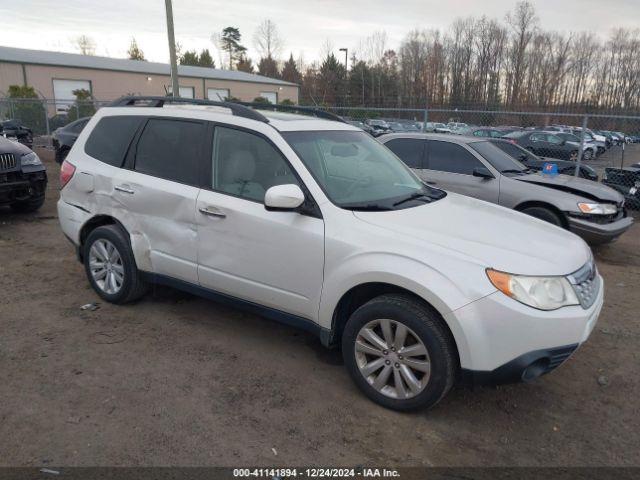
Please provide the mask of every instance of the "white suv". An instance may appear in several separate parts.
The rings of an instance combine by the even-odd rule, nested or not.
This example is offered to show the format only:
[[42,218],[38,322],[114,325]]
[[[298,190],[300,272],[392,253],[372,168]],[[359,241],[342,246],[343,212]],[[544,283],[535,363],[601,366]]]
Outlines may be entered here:
[[392,152],[359,129],[339,121],[282,112],[264,111],[233,104],[182,105],[169,99],[126,99],[98,111],[78,138],[62,167],[59,218],[63,232],[74,243],[92,286],[105,301],[122,304],[141,297],[150,283],[163,283],[221,301],[232,302],[263,315],[316,333],[325,346],[341,346],[346,367],[358,387],[376,403],[399,410],[432,406],[446,394],[457,379],[481,383],[530,380],[560,365],[590,335],[603,303],[603,284],[587,245],[576,235],[518,212],[424,185]]

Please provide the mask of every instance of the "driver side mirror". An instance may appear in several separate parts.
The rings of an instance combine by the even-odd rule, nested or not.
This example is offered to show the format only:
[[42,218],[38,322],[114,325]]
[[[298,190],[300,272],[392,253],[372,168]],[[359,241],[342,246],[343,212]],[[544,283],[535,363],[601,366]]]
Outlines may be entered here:
[[493,179],[495,178],[493,174],[485,167],[475,167],[473,171],[473,176],[485,179]]
[[270,188],[266,191],[264,202],[265,208],[270,211],[292,211],[300,207],[305,202],[305,195],[299,186],[294,184],[286,184],[284,185],[277,185]]

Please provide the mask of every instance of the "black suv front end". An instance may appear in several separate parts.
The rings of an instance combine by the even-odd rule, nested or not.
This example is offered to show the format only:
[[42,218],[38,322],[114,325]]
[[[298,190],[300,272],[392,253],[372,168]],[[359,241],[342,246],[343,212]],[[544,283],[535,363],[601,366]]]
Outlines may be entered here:
[[0,206],[8,205],[16,212],[30,212],[39,209],[44,202],[47,183],[46,169],[36,154],[31,150],[22,144],[0,137]]

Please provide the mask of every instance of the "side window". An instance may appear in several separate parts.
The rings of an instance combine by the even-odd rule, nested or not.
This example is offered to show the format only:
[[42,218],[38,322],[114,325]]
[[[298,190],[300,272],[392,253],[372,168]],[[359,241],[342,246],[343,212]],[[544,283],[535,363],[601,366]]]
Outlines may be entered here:
[[134,169],[139,172],[174,181],[195,186],[199,184],[200,161],[202,153],[201,145],[206,131],[203,123],[170,119],[158,119],[152,118],[147,123],[137,143]]
[[547,135],[547,141],[552,144],[557,145],[561,144],[562,143],[562,139],[555,135]]
[[530,136],[530,140],[536,142],[542,142],[546,141],[546,135],[542,134],[533,134]]
[[280,152],[275,149],[271,144],[261,137],[244,131],[223,127],[215,127],[213,151],[212,186],[214,190],[255,201],[263,202],[266,191],[273,186],[287,184],[299,184],[289,165]]
[[439,171],[459,174],[472,175],[475,168],[483,166],[482,163],[463,147],[453,143],[441,141],[430,140],[428,143],[428,163],[429,169]]
[[486,131],[482,130],[477,130],[473,132],[474,137],[475,136],[482,137],[488,136],[486,134]]
[[398,138],[385,143],[386,146],[408,166],[411,168],[423,169],[423,157],[425,141],[421,139],[409,138]]
[[124,156],[137,130],[145,117],[137,116],[109,116],[103,118],[98,122],[89,136],[85,145],[85,152],[92,157],[110,165],[117,167],[121,167],[124,159]]

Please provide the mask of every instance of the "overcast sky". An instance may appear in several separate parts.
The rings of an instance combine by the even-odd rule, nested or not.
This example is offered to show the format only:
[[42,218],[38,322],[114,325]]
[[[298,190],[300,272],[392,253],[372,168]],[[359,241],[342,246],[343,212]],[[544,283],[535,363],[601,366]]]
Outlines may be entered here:
[[[381,30],[387,31],[389,47],[396,48],[406,33],[414,28],[446,28],[456,17],[472,15],[503,19],[506,12],[514,8],[516,0],[223,0],[173,0],[176,37],[184,49],[209,48],[219,66],[218,56],[210,39],[212,34],[227,26],[239,27],[251,58],[257,58],[251,37],[258,23],[268,18],[275,22],[284,41],[284,57],[291,52],[297,57],[302,54],[305,61],[310,62],[319,58],[328,39],[336,51],[341,47],[356,48],[361,39]],[[123,58],[133,35],[149,60],[168,62],[164,0],[21,0],[17,2],[0,0],[0,45],[36,49],[75,52],[72,39],[82,34],[90,35],[97,43],[96,54]],[[639,0],[533,0],[541,25],[546,29],[561,31],[593,30],[604,37],[615,27],[640,28]]]

